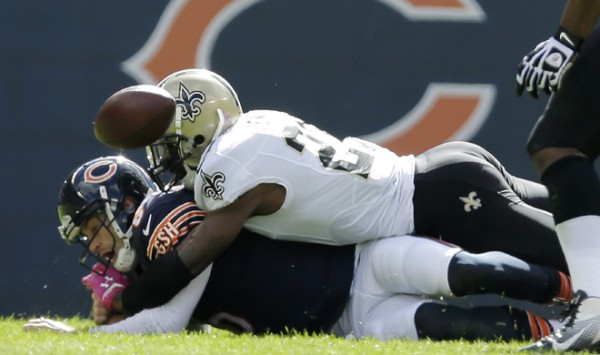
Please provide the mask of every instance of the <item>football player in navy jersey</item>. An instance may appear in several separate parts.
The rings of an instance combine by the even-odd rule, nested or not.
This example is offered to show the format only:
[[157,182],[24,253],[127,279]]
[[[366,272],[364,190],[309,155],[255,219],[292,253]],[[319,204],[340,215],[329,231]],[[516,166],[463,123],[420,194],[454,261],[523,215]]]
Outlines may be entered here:
[[557,234],[573,278],[573,285],[578,291],[571,306],[572,311],[566,327],[526,348],[533,351],[548,350],[561,351],[596,350],[600,349],[600,231],[600,184],[594,164],[600,152],[600,106],[597,101],[600,96],[600,30],[597,26],[600,15],[600,0],[568,0],[560,20],[560,25],[554,36],[539,44],[518,66],[517,79],[517,93],[521,94],[525,90],[537,97],[538,90],[552,94],[545,110],[533,128],[527,144],[527,150],[543,183],[549,191]]
[[[154,263],[188,237],[190,231],[204,220],[206,213],[197,207],[192,191],[179,187],[166,192],[155,192],[144,171],[134,163],[121,157],[104,157],[87,162],[72,172],[63,185],[59,198],[60,234],[66,242],[83,242],[87,254],[95,255],[105,262],[94,265],[92,273],[84,278],[84,283],[94,290],[94,319],[100,325],[90,330],[96,332],[133,332],[137,333],[181,331],[192,319],[236,332],[277,333],[293,330],[334,333],[341,336],[372,337],[384,340],[393,338],[472,339],[537,339],[552,330],[548,321],[531,313],[502,306],[468,309],[448,305],[426,296],[460,296],[484,293],[493,293],[540,303],[551,303],[556,297],[570,298],[569,277],[555,269],[528,263],[500,252],[473,254],[454,246],[428,238],[410,236],[394,237],[353,246],[337,246],[272,240],[243,229],[231,246],[168,303],[158,308],[145,310],[126,319],[110,310],[106,295],[126,287],[131,281],[115,269],[135,275],[151,269]],[[52,328],[69,329],[51,320],[37,319],[25,325],[26,329]],[[119,257],[125,245],[132,262],[124,263]],[[158,286],[164,288],[173,287],[167,283]]]
[[[202,69],[189,69],[171,74],[158,84],[174,96],[177,106],[173,122],[163,136],[150,146],[151,170],[156,177],[162,171],[171,171],[186,187],[194,190],[196,203],[209,213],[205,222],[195,227],[188,238],[156,262],[158,266],[141,276],[139,281],[113,297],[115,309],[132,312],[164,303],[200,273],[235,239],[242,227],[273,239],[336,245],[354,244],[401,235],[427,235],[455,244],[475,253],[497,250],[530,262],[568,271],[554,228],[549,208],[548,191],[543,185],[512,176],[492,154],[481,147],[467,142],[449,142],[430,149],[422,154],[399,156],[385,148],[352,136],[341,140],[290,114],[269,110],[243,112],[235,91],[225,79],[213,72]],[[159,291],[155,286],[160,278],[179,286]]]

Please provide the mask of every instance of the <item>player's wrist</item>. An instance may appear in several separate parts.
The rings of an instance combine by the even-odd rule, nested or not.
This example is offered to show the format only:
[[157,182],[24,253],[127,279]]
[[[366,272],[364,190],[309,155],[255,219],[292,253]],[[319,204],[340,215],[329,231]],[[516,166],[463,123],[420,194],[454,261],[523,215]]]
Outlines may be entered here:
[[112,299],[112,301],[111,308],[113,312],[121,314],[124,314],[125,312],[122,301],[122,292],[117,292]]
[[571,32],[565,28],[560,25],[553,37],[554,39],[576,52],[579,51],[584,40],[580,37],[575,35]]

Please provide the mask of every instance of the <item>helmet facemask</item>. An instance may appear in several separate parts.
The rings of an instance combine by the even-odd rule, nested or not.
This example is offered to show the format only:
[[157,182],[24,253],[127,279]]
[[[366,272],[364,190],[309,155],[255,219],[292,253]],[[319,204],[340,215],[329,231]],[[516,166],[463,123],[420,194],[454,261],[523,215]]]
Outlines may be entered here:
[[[193,189],[197,168],[204,152],[210,146],[204,144],[206,140],[204,136],[198,135],[191,139],[179,134],[169,134],[162,137],[157,141],[146,147],[147,156],[150,166],[148,169],[149,174],[162,191],[166,191],[170,190],[172,186],[181,183],[189,189]],[[220,136],[225,126],[225,120],[223,112],[217,108],[217,114],[219,117],[219,123],[215,131],[214,137]]]
[[[100,222],[100,227],[96,229],[92,236],[89,239],[87,235],[82,233],[78,239],[78,241],[83,247],[83,251],[79,259],[79,263],[87,269],[104,276],[111,264],[111,260],[114,257],[117,237],[110,227],[112,223],[100,209],[87,218],[97,218]],[[102,229],[105,229],[111,236],[113,241],[112,246],[112,250],[108,253],[104,255],[100,255],[99,253],[94,253],[90,250],[91,245]],[[92,267],[97,263],[103,264],[102,268]]]
[[[84,250],[79,259],[80,264],[94,272],[104,275],[110,265],[122,272],[129,272],[136,261],[136,255],[130,244],[132,232],[130,220],[133,212],[131,207],[126,206],[127,202],[123,201],[108,200],[105,186],[100,186],[99,191],[103,198],[92,202],[80,211],[76,212],[73,219],[69,214],[60,215],[62,223],[58,228],[60,236],[69,244],[81,244]],[[89,249],[93,241],[104,228],[112,239],[112,250],[102,255],[93,252]],[[82,225],[89,222],[93,217],[101,223],[90,238],[82,232]],[[127,219],[129,227],[124,233],[118,219]],[[100,272],[91,267],[98,262],[104,265]],[[122,241],[122,246],[116,252],[117,240]]]
[[181,135],[172,134],[164,136],[154,143],[146,147],[147,157],[150,165],[148,169],[148,173],[161,190],[166,191],[170,190],[173,186],[184,180],[190,172],[190,169],[185,162],[193,155],[192,151],[195,146],[195,144]]

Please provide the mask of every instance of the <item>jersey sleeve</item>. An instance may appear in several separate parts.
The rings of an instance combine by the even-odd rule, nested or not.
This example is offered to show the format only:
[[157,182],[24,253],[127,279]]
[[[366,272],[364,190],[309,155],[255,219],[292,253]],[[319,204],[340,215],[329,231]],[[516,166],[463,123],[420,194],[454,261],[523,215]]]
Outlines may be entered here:
[[284,144],[287,121],[296,119],[284,113],[272,111],[258,111],[244,114],[243,118],[238,121],[233,129],[217,139],[205,154],[201,163],[194,185],[195,199],[198,205],[205,210],[211,211],[227,206],[236,200],[242,195],[260,184],[269,183],[279,184],[284,187],[287,191],[289,187],[286,179],[281,177],[279,169],[286,169],[279,151],[291,149]]
[[211,264],[201,274],[196,277],[183,289],[168,302],[164,305],[154,308],[144,310],[119,322],[109,325],[104,325],[90,328],[88,332],[95,333],[117,333],[140,334],[174,333],[183,331],[189,322],[194,309],[198,303],[204,291],[210,275],[211,269]]
[[[186,237],[193,228],[203,221],[205,214],[193,201],[193,192],[185,189],[179,189],[170,192],[157,194],[146,200],[136,213],[134,219],[132,235],[132,244],[138,257],[139,265],[138,271],[143,272],[122,294],[122,300],[124,308],[132,312],[136,312],[158,306],[166,303],[194,279],[173,249]],[[165,275],[165,270],[170,270],[171,274]]]
[[145,201],[138,210],[134,219],[132,234],[132,241],[137,254],[140,265],[144,270],[153,261],[172,250],[179,242],[183,240],[194,227],[202,222],[206,213],[200,209],[194,201],[192,192],[188,190],[179,190],[168,193],[160,193]]

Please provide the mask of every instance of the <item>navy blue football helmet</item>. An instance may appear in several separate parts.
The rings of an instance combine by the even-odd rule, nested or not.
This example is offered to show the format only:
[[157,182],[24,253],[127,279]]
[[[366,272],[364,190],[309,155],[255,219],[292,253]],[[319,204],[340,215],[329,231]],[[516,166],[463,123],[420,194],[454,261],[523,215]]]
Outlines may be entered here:
[[[92,216],[99,214],[106,216],[104,225],[112,235],[115,241],[117,237],[123,241],[123,247],[115,254],[113,241],[112,265],[118,270],[123,272],[130,271],[136,260],[135,252],[130,244],[131,228],[135,212],[148,192],[158,190],[146,171],[133,161],[121,156],[108,156],[94,159],[83,164],[71,172],[65,180],[59,193],[58,212],[60,223],[58,229],[61,236],[68,244],[81,244],[86,248],[79,262],[88,267],[86,262],[91,253],[89,246],[95,235],[91,239],[81,233],[81,224]],[[93,255],[95,259],[102,262],[108,267],[112,261],[97,255]]]

